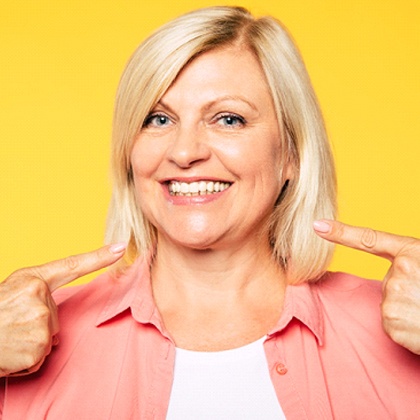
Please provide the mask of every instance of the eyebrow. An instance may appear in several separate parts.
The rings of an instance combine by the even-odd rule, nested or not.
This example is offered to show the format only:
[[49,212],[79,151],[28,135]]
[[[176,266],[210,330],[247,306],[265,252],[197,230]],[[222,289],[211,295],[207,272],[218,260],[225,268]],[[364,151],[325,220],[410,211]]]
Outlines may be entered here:
[[247,105],[256,111],[258,111],[256,107],[253,103],[249,101],[245,98],[241,96],[237,95],[233,96],[234,95],[228,95],[220,97],[219,97],[214,100],[213,100],[207,104],[204,108],[206,110],[211,108],[211,107],[219,102],[232,101],[238,101],[246,103]]
[[[206,104],[203,109],[206,111],[219,102],[232,101],[238,101],[246,103],[249,107],[256,111],[258,111],[258,110],[254,104],[243,97],[239,95],[226,95],[224,96],[218,97],[215,99]],[[161,100],[158,101],[157,105],[161,105],[162,106],[170,111],[173,111],[172,108],[161,99]]]

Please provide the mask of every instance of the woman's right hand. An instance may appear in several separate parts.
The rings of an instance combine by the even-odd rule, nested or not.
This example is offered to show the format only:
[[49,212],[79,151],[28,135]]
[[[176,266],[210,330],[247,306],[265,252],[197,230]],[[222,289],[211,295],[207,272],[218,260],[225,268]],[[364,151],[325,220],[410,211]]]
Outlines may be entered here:
[[114,263],[121,258],[125,251],[125,244],[116,244],[101,248],[92,252],[69,257],[42,265],[21,269],[12,274],[0,284],[0,376],[15,376],[28,374],[37,371],[50,352],[53,345],[58,343],[56,335],[60,329],[57,314],[57,308],[51,294],[56,289],[82,276],[108,266]]

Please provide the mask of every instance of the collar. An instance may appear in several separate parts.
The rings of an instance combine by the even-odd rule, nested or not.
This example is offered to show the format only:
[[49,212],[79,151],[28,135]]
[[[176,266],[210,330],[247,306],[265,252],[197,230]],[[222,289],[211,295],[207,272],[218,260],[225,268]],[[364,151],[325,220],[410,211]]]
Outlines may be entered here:
[[121,272],[112,286],[112,292],[104,308],[100,313],[97,319],[96,326],[99,326],[109,321],[125,311],[130,310],[133,318],[138,322],[142,324],[152,324],[165,336],[170,338],[168,332],[165,330],[162,319],[154,302],[151,284],[150,271],[149,267],[152,256],[151,254],[146,257],[137,259],[133,264]]
[[[120,274],[116,282],[112,287],[112,293],[106,305],[99,315],[96,326],[103,324],[120,314],[129,309],[133,318],[141,324],[152,324],[166,337],[170,339],[170,334],[166,331],[161,317],[153,299],[150,274],[150,266],[151,254],[147,257],[138,259],[133,264]],[[298,285],[289,285],[286,289],[284,305],[281,317],[276,325],[267,335],[271,336],[280,333],[295,319],[308,327],[316,337],[321,346],[323,342],[323,322],[321,306],[317,291],[317,283],[303,283]]]
[[316,337],[319,344],[323,345],[324,326],[322,314],[322,307],[317,291],[317,283],[312,283],[307,282],[297,285],[291,285],[287,286],[283,310],[280,318],[278,322],[268,335],[271,336],[280,333],[295,319],[305,325]]

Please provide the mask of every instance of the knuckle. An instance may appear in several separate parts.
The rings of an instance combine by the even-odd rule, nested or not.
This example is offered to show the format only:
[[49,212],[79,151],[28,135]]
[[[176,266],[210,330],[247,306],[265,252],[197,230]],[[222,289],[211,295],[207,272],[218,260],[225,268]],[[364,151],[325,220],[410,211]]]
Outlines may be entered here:
[[405,334],[402,332],[394,328],[392,328],[388,326],[389,327],[385,327],[385,331],[390,338],[396,343],[400,345],[403,345],[406,339]]
[[343,238],[345,231],[345,226],[343,224],[339,223],[334,226],[334,234],[335,234],[337,238]]
[[382,304],[382,315],[384,322],[384,324],[388,329],[393,330],[392,326],[398,321],[399,321],[401,313],[400,312],[397,305],[392,302],[386,301],[385,300]]
[[37,321],[43,325],[45,324],[48,325],[50,321],[51,317],[51,313],[48,307],[46,306],[42,306],[38,308],[34,316],[34,317]]
[[65,258],[63,261],[64,264],[67,269],[72,272],[77,272],[80,266],[80,263],[77,257],[72,255]]
[[398,272],[404,275],[410,275],[412,272],[413,266],[413,262],[411,258],[407,255],[401,255],[397,257],[396,257],[393,263],[393,265],[394,271]]
[[48,330],[42,330],[38,333],[37,338],[37,348],[40,354],[44,354],[49,350],[51,343],[51,335]]
[[375,246],[377,241],[377,234],[375,230],[368,228],[363,228],[362,230],[361,239],[360,239],[362,244],[367,248],[371,248]]
[[416,354],[420,354],[420,339],[418,338],[419,334],[413,333],[416,329],[416,325],[413,330],[413,326],[407,327],[411,322],[405,318],[403,319],[400,313],[398,313],[394,310],[393,312],[388,312],[387,314],[383,314],[383,327],[386,334],[396,343],[408,349],[412,352]]
[[22,359],[22,364],[24,364],[27,368],[31,368],[43,361],[46,356],[50,353],[52,341],[49,332],[46,330],[38,330],[34,336],[32,337],[30,346],[25,353],[21,355]]
[[101,248],[96,250],[91,254],[90,254],[93,260],[98,261],[103,260],[105,256],[104,249]]
[[394,300],[399,296],[403,295],[404,291],[406,288],[406,281],[403,279],[399,277],[393,277],[388,280],[384,286],[384,290],[385,294],[388,298],[384,303],[383,305],[386,307],[394,305],[393,304],[393,300]]
[[94,258],[98,261],[109,260],[111,255],[110,251],[106,248],[103,248],[105,247],[97,249],[94,253]]
[[22,268],[13,272],[7,277],[3,283],[4,284],[8,284],[19,285],[20,287],[28,283],[28,279],[32,279],[34,276],[34,272],[32,268]]
[[40,369],[46,358],[46,357],[49,353],[42,357],[34,364],[31,367],[28,371],[28,373],[32,373],[36,372]]
[[26,276],[29,272],[30,269],[28,268],[22,268],[17,270],[16,270],[12,272],[8,278],[12,279],[13,278],[18,278]]
[[40,346],[40,347],[36,349],[33,353],[27,355],[25,359],[24,363],[27,367],[27,369],[31,369],[31,371],[36,371],[33,368],[38,365],[44,360],[46,355],[47,355],[49,350],[47,346]]
[[45,281],[41,279],[36,277],[33,277],[27,282],[26,287],[26,291],[29,295],[34,296],[46,296],[49,292],[48,286]]

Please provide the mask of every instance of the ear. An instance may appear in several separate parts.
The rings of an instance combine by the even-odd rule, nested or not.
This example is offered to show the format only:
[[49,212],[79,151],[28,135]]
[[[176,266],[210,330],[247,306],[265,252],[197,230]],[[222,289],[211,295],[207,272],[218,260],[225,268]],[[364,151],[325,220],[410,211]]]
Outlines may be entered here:
[[282,181],[281,179],[282,184],[280,193],[276,201],[276,205],[278,205],[283,199],[285,195],[291,181],[293,181],[296,175],[296,165],[289,159],[283,169],[282,174]]
[[292,156],[290,156],[287,160],[283,170],[283,178],[285,182],[292,181],[296,177],[297,169],[297,164],[296,159]]
[[283,175],[285,180],[288,181],[293,180],[295,177],[295,167],[293,164],[289,163],[288,163],[284,171]]

